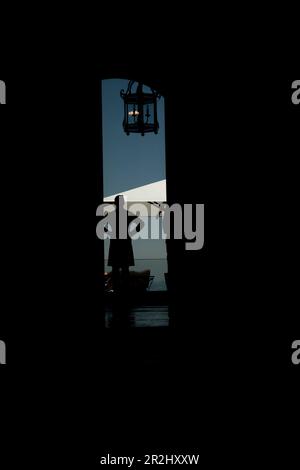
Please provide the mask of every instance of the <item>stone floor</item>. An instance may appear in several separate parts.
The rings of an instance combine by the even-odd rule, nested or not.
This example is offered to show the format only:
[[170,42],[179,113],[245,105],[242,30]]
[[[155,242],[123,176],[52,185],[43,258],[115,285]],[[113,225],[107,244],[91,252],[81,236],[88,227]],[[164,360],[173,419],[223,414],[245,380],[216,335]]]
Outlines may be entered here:
[[111,306],[106,308],[105,319],[105,324],[106,328],[143,328],[147,327],[154,328],[165,328],[169,326],[168,306],[164,305],[144,305],[116,311]]

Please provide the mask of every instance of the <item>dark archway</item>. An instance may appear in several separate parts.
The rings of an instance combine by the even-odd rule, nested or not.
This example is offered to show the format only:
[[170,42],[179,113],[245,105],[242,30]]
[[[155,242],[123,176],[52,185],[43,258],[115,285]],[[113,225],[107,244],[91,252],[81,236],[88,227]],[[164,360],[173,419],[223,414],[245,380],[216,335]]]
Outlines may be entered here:
[[[203,145],[199,138],[203,132],[204,141],[213,140],[212,134],[213,130],[210,119],[213,112],[202,94],[197,95],[188,75],[175,64],[168,65],[164,68],[157,64],[127,64],[121,63],[102,65],[97,72],[94,86],[98,94],[97,104],[101,102],[99,81],[113,78],[134,79],[156,89],[164,97],[165,105],[166,172],[167,186],[167,199],[169,204],[178,203],[206,203],[209,190],[209,174],[211,170],[209,160],[203,156],[201,149]],[[209,296],[206,273],[207,261],[207,249],[196,252],[186,252],[184,240],[175,240],[169,243],[168,252],[169,285],[171,304],[171,309],[177,321],[189,323],[191,319],[198,321],[198,314],[194,312],[194,304],[200,300],[196,296],[201,292],[202,296],[201,300],[204,307]],[[101,138],[97,137],[98,145],[96,154],[97,188],[96,207],[102,202],[103,196],[102,148],[101,143]],[[98,240],[96,244],[97,280],[103,275],[104,257],[103,244]],[[198,124],[202,119],[203,107],[206,112],[207,122],[199,131]],[[101,125],[101,118],[97,114],[98,130]],[[198,172],[198,164],[201,160],[201,172]],[[207,84],[203,83],[203,89],[206,93]],[[97,113],[100,114],[101,107],[97,106]],[[196,154],[198,148],[200,153]]]

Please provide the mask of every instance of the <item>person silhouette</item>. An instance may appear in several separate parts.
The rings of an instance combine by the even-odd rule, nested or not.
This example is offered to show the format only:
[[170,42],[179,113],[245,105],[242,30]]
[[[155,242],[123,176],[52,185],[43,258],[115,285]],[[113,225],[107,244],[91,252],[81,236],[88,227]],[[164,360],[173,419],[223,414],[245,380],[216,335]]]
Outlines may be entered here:
[[[115,198],[114,202],[116,207],[116,238],[110,240],[109,254],[108,261],[108,266],[112,266],[112,284],[113,290],[117,293],[128,290],[129,282],[129,267],[135,265],[133,252],[132,241],[128,234],[128,227],[135,217],[128,215],[128,211],[124,208],[125,201],[124,196],[120,195]],[[126,217],[126,238],[120,238],[120,212],[123,210]]]

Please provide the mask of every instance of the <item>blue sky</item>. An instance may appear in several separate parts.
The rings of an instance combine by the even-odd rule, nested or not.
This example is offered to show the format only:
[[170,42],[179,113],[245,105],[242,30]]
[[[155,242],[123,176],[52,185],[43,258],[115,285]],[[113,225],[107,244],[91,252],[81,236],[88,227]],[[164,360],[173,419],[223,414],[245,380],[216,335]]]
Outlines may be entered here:
[[[103,124],[103,159],[104,181],[104,197],[114,194],[119,193],[141,186],[165,179],[165,140],[164,117],[164,101],[163,96],[158,102],[158,119],[160,127],[158,134],[147,134],[143,137],[139,134],[130,134],[128,137],[124,132],[122,124],[124,108],[122,99],[120,96],[120,89],[127,90],[128,81],[119,79],[102,80],[102,102]],[[144,91],[149,91],[148,87],[144,87]]]

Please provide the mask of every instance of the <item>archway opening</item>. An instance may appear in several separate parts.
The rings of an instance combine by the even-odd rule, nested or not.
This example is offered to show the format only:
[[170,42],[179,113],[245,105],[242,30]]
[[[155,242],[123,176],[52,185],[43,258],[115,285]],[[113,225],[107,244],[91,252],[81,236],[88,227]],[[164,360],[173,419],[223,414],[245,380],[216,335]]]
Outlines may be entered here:
[[[131,287],[145,290],[145,296],[148,300],[159,299],[159,303],[166,303],[166,298],[168,271],[166,243],[160,236],[161,232],[161,222],[158,216],[160,204],[167,201],[165,134],[165,121],[164,98],[160,97],[157,106],[157,111],[159,126],[159,134],[150,133],[143,136],[139,134],[126,135],[123,129],[124,107],[120,95],[120,91],[127,88],[128,80],[115,78],[102,80],[102,125],[103,147],[103,176],[104,202],[113,202],[117,195],[124,195],[126,203],[126,207],[129,212],[135,203],[144,203],[149,209],[147,213],[141,214],[146,226],[150,228],[151,235],[148,239],[140,238],[132,241],[134,256],[134,266],[130,266]],[[110,239],[104,241],[104,254],[105,288],[106,294],[114,295],[111,280],[112,269],[109,260]],[[144,85],[145,93],[151,90]]]

